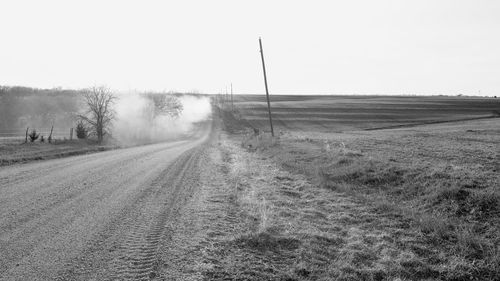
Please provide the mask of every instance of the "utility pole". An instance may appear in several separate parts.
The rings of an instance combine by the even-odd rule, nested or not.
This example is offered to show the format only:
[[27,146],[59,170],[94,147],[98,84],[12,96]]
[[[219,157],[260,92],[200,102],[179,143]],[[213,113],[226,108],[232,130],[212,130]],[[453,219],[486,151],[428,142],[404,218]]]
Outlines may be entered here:
[[222,109],[225,110],[225,102],[224,93],[223,89],[221,89],[220,94],[221,99]]
[[232,110],[234,113],[234,109],[233,94],[233,89],[232,82],[230,86],[231,94],[231,100]]
[[261,57],[263,69],[263,71],[265,86],[267,100],[269,117],[271,132],[272,136],[274,137],[273,123],[272,122],[271,109],[269,97],[268,87],[267,82],[267,78],[265,65],[264,56],[262,45],[262,41],[260,37],[259,38],[259,42]]

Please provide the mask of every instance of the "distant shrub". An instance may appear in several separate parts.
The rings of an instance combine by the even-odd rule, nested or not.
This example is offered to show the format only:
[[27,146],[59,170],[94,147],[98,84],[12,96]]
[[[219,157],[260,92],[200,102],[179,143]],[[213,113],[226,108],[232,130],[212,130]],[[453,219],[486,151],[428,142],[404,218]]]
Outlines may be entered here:
[[43,134],[40,138],[40,142],[43,142],[41,143],[45,142],[45,141]]
[[253,133],[247,133],[242,141],[241,146],[248,149],[248,150],[253,151],[260,149],[265,149],[279,144],[279,137],[274,137],[270,134],[261,132],[262,131],[257,130],[256,131],[255,128]]
[[418,221],[418,225],[422,233],[429,235],[428,239],[430,238],[436,241],[445,240],[449,239],[451,237],[453,230],[452,225],[445,218],[439,217],[435,214],[421,214]]
[[34,128],[28,136],[31,142],[33,142],[38,139],[40,134],[38,132],[38,135],[36,131]]
[[500,193],[496,191],[488,191],[484,192],[476,192],[470,199],[471,212],[475,212],[477,219],[483,220],[492,217],[497,217],[500,213]]
[[267,232],[256,232],[258,233],[253,233],[242,235],[234,241],[241,246],[253,249],[259,251],[280,251],[284,249],[292,250],[296,249],[301,245],[301,241],[295,238],[285,237],[281,237],[271,234]]
[[78,139],[85,139],[87,136],[87,130],[86,128],[82,122],[79,122],[76,127],[76,135]]
[[470,192],[462,188],[455,186],[451,186],[449,187],[441,187],[438,191],[435,197],[436,204],[437,203],[441,203],[446,200],[447,201],[463,202],[469,197],[470,193]]
[[329,177],[328,172],[326,167],[321,165],[317,165],[319,166],[316,166],[316,171],[317,177],[319,184],[320,187],[325,188],[329,187]]

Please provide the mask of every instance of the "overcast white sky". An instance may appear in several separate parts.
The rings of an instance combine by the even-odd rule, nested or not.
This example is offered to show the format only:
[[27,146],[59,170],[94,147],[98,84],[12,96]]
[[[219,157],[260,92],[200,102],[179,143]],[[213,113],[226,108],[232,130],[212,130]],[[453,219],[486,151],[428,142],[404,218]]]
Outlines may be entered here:
[[237,93],[264,93],[257,37],[262,36],[271,93],[331,94],[469,94],[500,95],[500,0],[475,0],[315,1],[219,1],[215,0],[151,1],[52,1],[39,1],[1,0],[0,5],[0,84],[42,87],[61,87],[80,88],[96,84],[106,84],[115,89],[198,91],[212,93],[224,88],[232,82]]

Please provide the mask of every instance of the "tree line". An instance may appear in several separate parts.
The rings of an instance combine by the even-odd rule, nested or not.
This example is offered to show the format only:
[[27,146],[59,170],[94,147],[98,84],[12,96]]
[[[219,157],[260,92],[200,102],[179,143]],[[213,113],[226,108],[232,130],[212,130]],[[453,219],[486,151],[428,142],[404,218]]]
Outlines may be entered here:
[[[72,128],[76,125],[76,134],[78,138],[94,137],[101,144],[105,136],[110,134],[113,120],[116,118],[114,108],[117,98],[116,94],[106,86],[96,86],[80,90],[65,90],[60,88],[50,89],[40,89],[25,87],[12,87],[0,86],[0,131],[15,128],[32,127],[30,128],[53,126]],[[174,118],[178,117],[184,108],[176,95],[172,94],[148,92],[140,94],[151,101],[143,114],[152,120],[161,114]],[[36,132],[33,128],[32,135],[36,138]]]

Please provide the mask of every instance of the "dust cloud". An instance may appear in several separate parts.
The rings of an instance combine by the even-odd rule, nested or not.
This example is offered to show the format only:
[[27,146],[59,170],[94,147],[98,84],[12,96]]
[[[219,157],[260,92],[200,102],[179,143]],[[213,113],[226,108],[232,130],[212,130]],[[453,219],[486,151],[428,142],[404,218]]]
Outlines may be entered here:
[[113,138],[125,145],[133,145],[159,142],[179,138],[195,129],[195,124],[209,119],[212,112],[209,98],[191,95],[184,95],[176,97],[172,96],[182,105],[182,110],[177,117],[171,116],[165,113],[161,114],[153,114],[155,107],[154,101],[141,94],[123,94],[119,95],[114,108],[116,115],[116,119],[111,130]]

